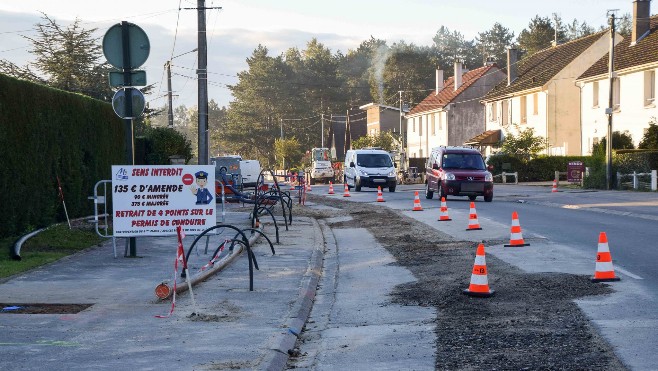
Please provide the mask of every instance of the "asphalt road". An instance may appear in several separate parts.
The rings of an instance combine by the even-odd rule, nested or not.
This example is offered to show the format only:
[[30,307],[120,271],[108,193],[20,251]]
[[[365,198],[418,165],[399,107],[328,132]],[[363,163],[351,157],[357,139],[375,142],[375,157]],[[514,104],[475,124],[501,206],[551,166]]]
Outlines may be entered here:
[[[402,185],[395,193],[383,192],[385,202],[380,205],[398,210],[458,239],[486,242],[491,247],[486,251],[529,272],[558,272],[593,275],[597,250],[599,233],[606,232],[616,273],[622,280],[611,284],[617,292],[609,296],[584,299],[577,302],[603,335],[609,341],[625,364],[635,370],[655,370],[658,363],[658,356],[654,350],[658,344],[658,278],[655,267],[658,262],[658,250],[654,247],[658,236],[658,193],[649,192],[590,191],[562,189],[552,194],[550,186],[496,185],[494,202],[486,203],[480,197],[476,201],[477,216],[484,231],[466,231],[470,201],[465,197],[448,197],[448,208],[453,221],[449,223],[438,223],[440,202],[436,199],[425,200],[423,185]],[[502,245],[509,242],[512,211],[518,212],[524,238],[532,244],[521,253],[516,249],[503,248]],[[375,189],[365,189],[361,192],[350,191],[351,197],[342,198],[342,187],[335,194],[347,202],[375,202],[377,193]],[[418,192],[424,212],[412,212],[414,191]],[[313,188],[314,194],[326,194],[326,187],[317,186]]]

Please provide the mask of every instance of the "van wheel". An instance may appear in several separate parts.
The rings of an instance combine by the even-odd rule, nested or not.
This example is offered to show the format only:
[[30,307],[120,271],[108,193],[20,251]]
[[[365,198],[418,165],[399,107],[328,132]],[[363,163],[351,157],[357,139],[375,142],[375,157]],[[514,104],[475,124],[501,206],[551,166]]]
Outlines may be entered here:
[[389,192],[395,192],[396,186],[390,186],[389,188]]
[[433,195],[434,192],[431,190],[430,189],[429,183],[426,183],[425,191],[425,195],[426,199],[432,199]]
[[468,196],[470,201],[475,201],[477,197],[476,195],[470,195]]
[[493,193],[489,194],[491,195],[485,195],[484,197],[484,201],[487,202],[492,202],[493,198]]
[[311,178],[309,180],[310,185],[315,185],[315,179]]
[[361,191],[361,182],[359,180],[355,180],[355,189],[358,193],[359,192]]

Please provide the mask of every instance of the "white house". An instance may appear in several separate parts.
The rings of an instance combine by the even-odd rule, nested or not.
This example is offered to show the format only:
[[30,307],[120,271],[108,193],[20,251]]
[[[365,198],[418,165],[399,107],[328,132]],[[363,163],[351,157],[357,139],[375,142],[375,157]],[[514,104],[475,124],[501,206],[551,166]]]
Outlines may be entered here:
[[479,99],[498,83],[505,78],[505,74],[492,62],[488,62],[485,66],[469,71],[465,69],[460,61],[455,61],[455,75],[444,82],[442,70],[436,70],[436,88],[426,98],[413,108],[405,116],[407,120],[407,152],[410,158],[423,158],[428,156],[432,148],[441,145],[462,145],[471,138],[481,133],[484,129],[484,111]]
[[[614,50],[614,64],[612,115],[612,131],[627,132],[632,136],[634,144],[638,145],[651,121],[657,123],[658,113],[656,106],[656,73],[658,69],[658,16],[650,17],[650,0],[638,0],[633,2],[633,23],[631,36],[617,45]],[[606,111],[609,106],[610,79],[609,74],[609,54],[607,54],[578,78],[577,83],[581,91],[582,155],[591,154],[592,146],[607,136],[608,118]]]
[[503,140],[506,133],[518,134],[519,131],[532,127],[535,135],[545,138],[549,145],[545,154],[556,155],[579,155],[581,151],[580,104],[580,91],[574,81],[606,53],[609,46],[608,32],[602,31],[563,44],[555,45],[529,56],[517,62],[516,48],[508,48],[508,78],[489,92],[482,100],[486,107],[485,126],[486,131],[502,130]]

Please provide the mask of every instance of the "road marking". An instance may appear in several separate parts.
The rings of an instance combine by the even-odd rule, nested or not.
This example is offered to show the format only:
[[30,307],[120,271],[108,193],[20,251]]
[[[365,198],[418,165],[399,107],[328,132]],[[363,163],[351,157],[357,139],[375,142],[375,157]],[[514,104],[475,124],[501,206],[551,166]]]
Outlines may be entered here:
[[633,274],[628,271],[624,269],[618,267],[614,269],[625,275],[638,280],[643,280],[643,278],[634,274]]

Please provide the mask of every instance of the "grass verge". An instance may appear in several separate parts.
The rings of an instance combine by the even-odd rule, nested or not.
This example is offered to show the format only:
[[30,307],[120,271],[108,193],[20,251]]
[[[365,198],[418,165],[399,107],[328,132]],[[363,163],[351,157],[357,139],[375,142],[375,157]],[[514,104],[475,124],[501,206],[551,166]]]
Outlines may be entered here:
[[10,252],[13,245],[18,239],[18,237],[12,237],[0,239],[0,247],[5,253],[0,254],[0,278],[12,276],[55,261],[64,257],[93,246],[100,245],[104,239],[98,236],[91,227],[85,226],[69,228],[67,224],[59,224],[51,227],[26,241],[21,248],[20,254],[22,259],[19,261],[11,259]]

